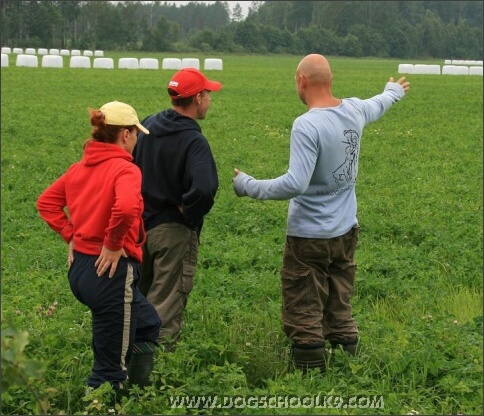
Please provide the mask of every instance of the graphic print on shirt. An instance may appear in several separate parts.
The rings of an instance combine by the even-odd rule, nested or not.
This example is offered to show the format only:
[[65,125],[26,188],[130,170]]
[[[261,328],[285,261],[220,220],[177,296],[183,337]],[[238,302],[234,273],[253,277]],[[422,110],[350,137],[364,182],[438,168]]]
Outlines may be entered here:
[[337,169],[333,171],[333,176],[337,185],[345,182],[348,183],[352,181],[356,174],[357,163],[358,159],[359,143],[359,137],[358,133],[354,130],[344,130],[344,135],[347,139],[347,141],[343,141],[347,146],[345,149],[345,160]]

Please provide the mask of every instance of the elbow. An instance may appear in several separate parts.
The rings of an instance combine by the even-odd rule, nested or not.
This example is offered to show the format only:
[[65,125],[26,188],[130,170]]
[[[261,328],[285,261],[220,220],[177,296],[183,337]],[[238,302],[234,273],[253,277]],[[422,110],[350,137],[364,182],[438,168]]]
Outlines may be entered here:
[[214,189],[209,189],[205,190],[200,193],[200,198],[202,199],[210,202],[213,203],[216,192],[216,188],[212,188]]
[[287,189],[288,195],[290,198],[295,197],[302,194],[307,190],[308,184],[304,183],[293,182],[295,183],[290,184]]
[[200,207],[201,207],[202,211],[203,211],[203,215],[205,215],[210,211],[214,204],[214,199],[215,193],[210,191],[204,191],[199,194],[197,200],[196,205]]
[[299,186],[295,187],[294,192],[295,196],[303,194],[307,189],[308,185],[306,184],[299,184],[297,185]]
[[214,199],[215,193],[209,190],[199,190],[196,194],[192,194],[188,199],[187,197],[183,198],[183,211],[185,219],[189,222],[197,222],[199,218],[204,216],[210,211],[214,204]]
[[196,204],[209,205],[213,205],[216,192],[217,189],[214,187],[210,187],[212,188],[200,188],[194,192],[191,196],[190,200],[195,201]]
[[135,201],[132,203],[127,203],[122,205],[118,205],[113,212],[119,216],[119,217],[123,217],[127,222],[131,222],[135,220],[137,218],[141,216],[141,210],[139,204]]
[[310,182],[309,178],[303,177],[300,175],[295,175],[289,172],[286,176],[285,185],[284,187],[286,191],[288,197],[292,198],[305,193],[308,187]]
[[40,198],[38,198],[35,205],[36,209],[39,214],[42,214],[46,209],[44,201]]

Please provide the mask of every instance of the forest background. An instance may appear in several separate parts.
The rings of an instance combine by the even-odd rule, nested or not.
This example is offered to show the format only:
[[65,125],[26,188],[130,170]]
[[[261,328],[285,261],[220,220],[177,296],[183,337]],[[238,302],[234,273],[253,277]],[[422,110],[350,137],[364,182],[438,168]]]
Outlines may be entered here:
[[94,49],[117,51],[187,52],[194,51],[209,53],[305,54],[322,50],[326,55],[356,57],[408,58],[483,59],[483,1],[252,1],[246,18],[239,2],[216,1],[210,4],[198,2],[122,1],[2,1],[0,26],[1,45],[12,47]]

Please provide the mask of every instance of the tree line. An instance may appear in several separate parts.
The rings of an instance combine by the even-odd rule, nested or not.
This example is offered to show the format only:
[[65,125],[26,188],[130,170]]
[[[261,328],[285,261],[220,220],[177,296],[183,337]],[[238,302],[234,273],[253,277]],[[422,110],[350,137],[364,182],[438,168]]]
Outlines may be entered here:
[[483,59],[483,1],[251,1],[248,17],[243,18],[241,6],[238,2],[217,1],[211,4],[192,2],[185,5],[164,1],[141,2],[135,1],[12,1],[2,0],[1,4],[0,29],[2,46],[131,51],[187,52],[192,51],[230,53],[276,53],[303,54],[317,52],[332,55],[359,57],[367,56],[401,58]]

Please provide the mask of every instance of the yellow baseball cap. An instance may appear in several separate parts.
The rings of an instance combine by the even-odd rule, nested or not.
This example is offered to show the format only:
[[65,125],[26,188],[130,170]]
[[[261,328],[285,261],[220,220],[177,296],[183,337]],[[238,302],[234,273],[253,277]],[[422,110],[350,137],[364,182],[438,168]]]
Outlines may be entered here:
[[103,105],[100,110],[104,115],[106,124],[110,125],[123,126],[130,126],[135,125],[139,130],[148,135],[149,134],[149,130],[142,126],[139,121],[137,114],[133,107],[125,103],[117,101],[113,101]]

